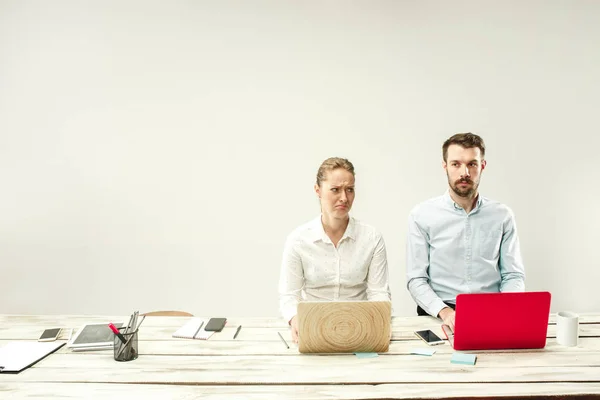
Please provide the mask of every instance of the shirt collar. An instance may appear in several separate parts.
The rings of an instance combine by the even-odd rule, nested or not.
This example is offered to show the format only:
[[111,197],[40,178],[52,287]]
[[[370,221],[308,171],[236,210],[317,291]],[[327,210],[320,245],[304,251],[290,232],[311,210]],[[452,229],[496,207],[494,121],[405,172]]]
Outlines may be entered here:
[[[314,233],[313,238],[313,243],[320,240],[327,243],[331,243],[330,239],[325,232],[321,220],[322,215],[320,215],[312,221],[311,231]],[[355,240],[356,236],[356,232],[355,221],[353,217],[349,217],[349,222],[347,227],[340,241],[340,242],[346,238],[351,238],[349,239]]]
[[355,231],[356,232],[355,222],[354,218],[350,217],[349,218],[349,222],[345,232],[344,233],[342,240],[347,237],[355,241],[356,237]]
[[[443,196],[445,204],[446,204],[453,209],[457,210],[461,210],[463,209],[459,204],[455,203],[451,196],[450,197],[449,190],[451,189],[447,189]],[[483,197],[480,192],[478,195],[476,203],[472,211],[471,212],[475,211],[479,209],[483,203]]]

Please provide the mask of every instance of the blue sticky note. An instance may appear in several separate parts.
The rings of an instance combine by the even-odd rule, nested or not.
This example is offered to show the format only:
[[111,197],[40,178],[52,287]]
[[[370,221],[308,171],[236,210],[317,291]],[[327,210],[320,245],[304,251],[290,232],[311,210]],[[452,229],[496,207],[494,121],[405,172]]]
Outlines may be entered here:
[[358,353],[353,353],[359,358],[371,358],[378,357],[378,353],[371,353],[367,352],[363,353],[357,352]]
[[415,348],[410,351],[410,354],[413,354],[427,356],[432,356],[435,352],[435,350],[431,349],[419,348]]
[[475,365],[476,360],[477,356],[474,354],[458,353],[454,352],[451,358],[451,363],[469,365]]

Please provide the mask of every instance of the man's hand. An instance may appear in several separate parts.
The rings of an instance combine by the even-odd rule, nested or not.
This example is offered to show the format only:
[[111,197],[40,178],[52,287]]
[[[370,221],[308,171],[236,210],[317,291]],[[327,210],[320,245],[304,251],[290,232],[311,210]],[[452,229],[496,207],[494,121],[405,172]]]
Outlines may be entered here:
[[298,342],[298,327],[297,316],[295,316],[289,321],[289,325],[291,326],[291,331],[292,341],[297,344]]
[[445,307],[439,312],[438,317],[442,319],[444,324],[448,325],[452,330],[453,332],[454,330],[455,316],[455,312],[452,308],[448,307]]

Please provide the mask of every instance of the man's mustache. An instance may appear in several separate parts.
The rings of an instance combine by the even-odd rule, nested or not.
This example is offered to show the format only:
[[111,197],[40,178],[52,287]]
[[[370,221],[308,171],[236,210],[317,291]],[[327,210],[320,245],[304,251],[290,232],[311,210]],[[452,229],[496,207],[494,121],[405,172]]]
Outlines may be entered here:
[[460,179],[454,182],[457,184],[462,183],[473,183],[473,181],[467,178],[468,179]]

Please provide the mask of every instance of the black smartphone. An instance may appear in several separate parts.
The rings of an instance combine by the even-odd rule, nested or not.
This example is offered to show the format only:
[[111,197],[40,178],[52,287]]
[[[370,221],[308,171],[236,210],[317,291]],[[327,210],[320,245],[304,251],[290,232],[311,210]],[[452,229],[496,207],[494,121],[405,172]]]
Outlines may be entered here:
[[225,318],[211,318],[206,325],[204,329],[206,331],[214,331],[219,332],[222,330],[226,323],[227,319]]
[[421,339],[429,345],[434,345],[443,344],[444,342],[443,340],[430,330],[423,330],[419,331],[416,331],[415,334]]
[[44,331],[38,340],[39,341],[43,342],[48,341],[55,341],[58,337],[60,333],[61,329],[62,328],[54,328],[52,329],[48,329],[44,330]]

